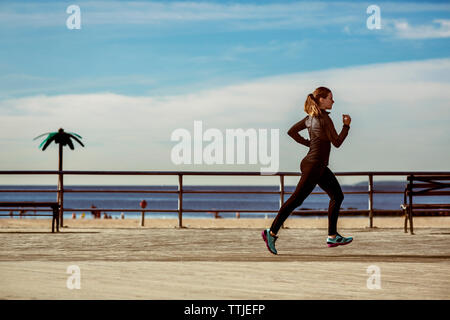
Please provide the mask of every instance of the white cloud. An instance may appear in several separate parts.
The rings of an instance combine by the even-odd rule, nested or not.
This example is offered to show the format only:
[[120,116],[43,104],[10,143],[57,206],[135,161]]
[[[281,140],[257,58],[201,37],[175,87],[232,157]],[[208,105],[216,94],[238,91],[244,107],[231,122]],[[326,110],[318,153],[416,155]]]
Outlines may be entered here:
[[94,78],[90,77],[83,77],[67,79],[66,81],[61,81],[61,79],[56,77],[47,77],[24,74],[4,74],[0,76],[0,99],[4,99],[16,96],[29,96],[38,94],[42,92],[47,92],[51,94],[54,92],[79,92],[101,87],[110,88],[125,88],[129,87],[136,88],[146,88],[154,86],[159,82],[154,78],[145,75],[131,74],[120,76],[98,76]]
[[202,120],[204,129],[217,128],[223,132],[227,129],[244,128],[267,129],[276,128],[280,129],[280,171],[298,171],[299,162],[308,149],[292,141],[286,134],[287,128],[305,116],[303,106],[305,96],[318,86],[325,85],[333,90],[335,103],[331,115],[337,129],[341,127],[343,113],[351,114],[353,120],[349,136],[341,148],[332,151],[330,165],[334,171],[399,170],[447,170],[450,162],[449,140],[450,104],[450,59],[431,60],[380,64],[269,77],[255,81],[182,95],[159,97],[127,96],[110,93],[28,97],[0,101],[0,114],[2,121],[0,128],[2,153],[0,157],[1,169],[56,169],[56,148],[50,148],[45,152],[38,151],[39,142],[31,140],[39,134],[63,128],[81,134],[87,147],[66,152],[65,165],[66,169],[89,170],[240,170],[259,171],[260,166],[175,166],[170,163],[170,152],[175,143],[170,141],[170,135],[176,128],[185,128],[193,132],[193,120]]
[[411,26],[408,22],[403,20],[399,21],[392,21],[395,29],[395,34],[398,38],[413,39],[425,39],[442,38],[446,38],[450,37],[450,20],[440,19],[434,19],[432,25],[429,24],[425,25]]
[[416,2],[406,2],[395,1],[391,2],[383,2],[377,3],[382,9],[383,11],[391,13],[414,13],[435,12],[446,12],[450,11],[450,6],[448,3]]

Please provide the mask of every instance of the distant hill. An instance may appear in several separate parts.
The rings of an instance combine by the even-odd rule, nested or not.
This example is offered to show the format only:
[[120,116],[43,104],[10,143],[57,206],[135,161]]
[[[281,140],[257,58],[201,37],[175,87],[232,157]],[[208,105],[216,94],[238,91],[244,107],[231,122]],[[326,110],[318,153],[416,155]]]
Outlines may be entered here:
[[[378,188],[382,187],[383,188],[395,189],[396,190],[398,189],[403,191],[406,185],[406,181],[374,181],[374,186]],[[366,186],[368,185],[368,181],[364,181],[351,185],[357,187],[362,186]]]

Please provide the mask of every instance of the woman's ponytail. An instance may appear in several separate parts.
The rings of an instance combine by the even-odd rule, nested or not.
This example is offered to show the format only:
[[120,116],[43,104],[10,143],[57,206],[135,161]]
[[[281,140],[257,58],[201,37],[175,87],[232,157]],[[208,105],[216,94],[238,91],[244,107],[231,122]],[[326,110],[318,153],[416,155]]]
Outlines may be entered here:
[[331,91],[328,88],[324,87],[317,87],[313,93],[308,94],[304,106],[304,111],[311,116],[318,116],[322,114],[320,107],[318,102],[320,97],[325,98],[326,98]]
[[309,94],[306,99],[304,107],[304,111],[311,116],[317,116],[321,114],[320,108],[319,107],[315,99],[313,94]]

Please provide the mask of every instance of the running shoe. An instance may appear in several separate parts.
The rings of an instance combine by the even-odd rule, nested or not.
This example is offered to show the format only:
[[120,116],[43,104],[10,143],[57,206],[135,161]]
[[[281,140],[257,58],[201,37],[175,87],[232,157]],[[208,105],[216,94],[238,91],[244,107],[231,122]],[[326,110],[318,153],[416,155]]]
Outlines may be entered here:
[[343,237],[339,234],[337,233],[335,238],[333,239],[329,237],[327,239],[327,243],[328,247],[335,247],[341,245],[345,245],[350,243],[354,240],[353,239],[352,237]]
[[275,241],[276,241],[278,237],[276,236],[272,236],[270,233],[270,229],[266,229],[262,231],[262,237],[265,242],[268,249],[272,254],[277,254],[277,251],[275,247]]

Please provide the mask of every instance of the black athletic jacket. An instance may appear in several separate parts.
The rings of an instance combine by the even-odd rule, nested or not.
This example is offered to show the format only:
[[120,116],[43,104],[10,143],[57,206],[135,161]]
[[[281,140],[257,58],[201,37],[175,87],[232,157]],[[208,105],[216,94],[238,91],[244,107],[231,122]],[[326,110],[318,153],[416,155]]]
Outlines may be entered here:
[[[322,114],[317,117],[306,116],[305,118],[295,124],[289,129],[288,134],[290,136],[296,141],[310,148],[308,153],[304,159],[309,161],[318,162],[325,165],[328,165],[331,146],[331,142],[337,148],[343,143],[348,133],[349,127],[348,125],[344,125],[339,135],[337,134],[333,122],[329,116],[329,112],[322,111]],[[308,129],[310,140],[304,139],[298,132],[306,128]]]

